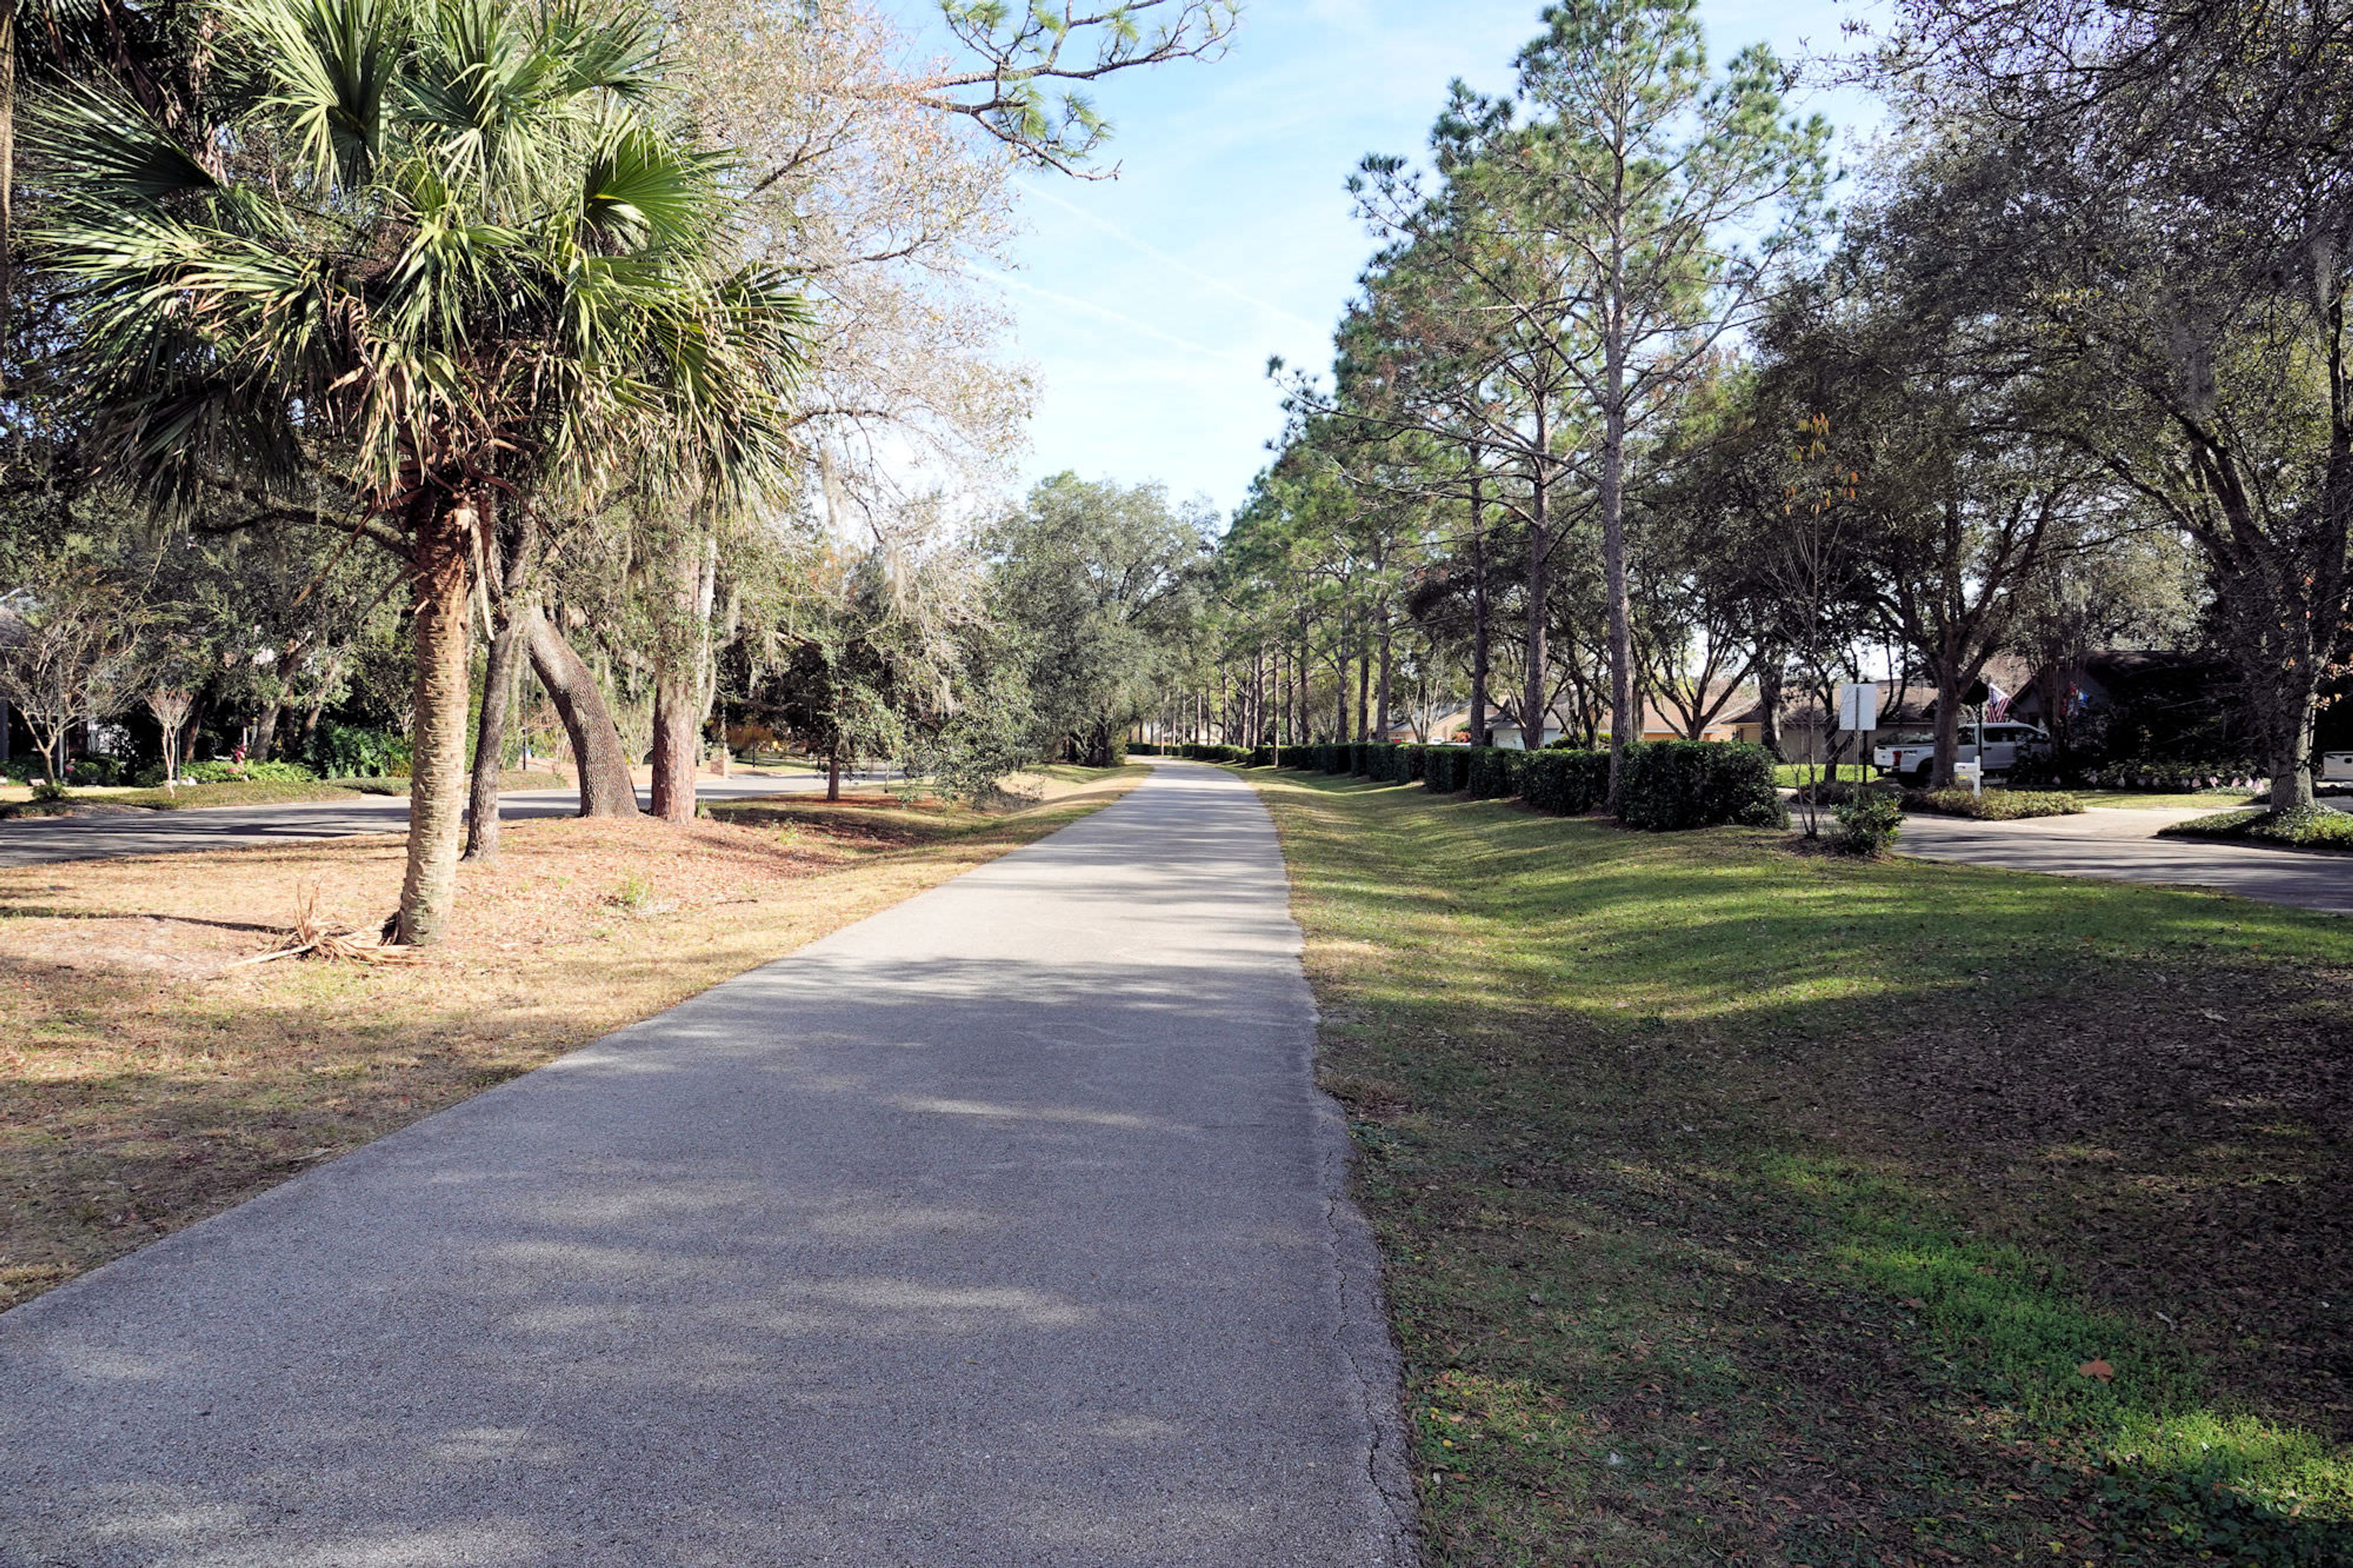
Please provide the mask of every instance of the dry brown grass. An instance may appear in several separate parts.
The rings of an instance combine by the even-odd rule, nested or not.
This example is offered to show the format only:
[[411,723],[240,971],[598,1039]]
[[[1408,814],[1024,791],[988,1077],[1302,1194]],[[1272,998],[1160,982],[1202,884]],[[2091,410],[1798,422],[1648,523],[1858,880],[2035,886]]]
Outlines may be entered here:
[[1015,814],[881,836],[797,809],[791,826],[549,820],[509,825],[496,866],[464,868],[451,936],[412,965],[239,961],[282,945],[306,899],[322,926],[371,926],[396,904],[404,844],[396,835],[0,871],[0,1309],[12,1305],[174,1229],[237,1203],[312,1163],[346,1151],[998,856],[1110,801],[1145,771],[1135,767],[1090,781],[1060,780],[1055,797]]

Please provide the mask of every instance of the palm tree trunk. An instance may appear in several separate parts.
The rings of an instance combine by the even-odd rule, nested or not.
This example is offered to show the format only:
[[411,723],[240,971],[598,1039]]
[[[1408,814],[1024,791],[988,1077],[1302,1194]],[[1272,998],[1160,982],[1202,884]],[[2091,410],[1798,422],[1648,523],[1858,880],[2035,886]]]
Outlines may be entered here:
[[525,637],[533,672],[548,693],[570,741],[578,775],[582,817],[630,817],[639,814],[630,766],[622,749],[616,724],[592,672],[536,604],[527,609]]
[[408,854],[396,931],[399,942],[429,945],[444,937],[455,898],[457,864],[462,846],[461,813],[466,764],[470,643],[470,545],[478,513],[470,495],[427,502],[414,544],[416,668]]
[[657,639],[652,756],[652,815],[679,826],[691,822],[695,814],[698,739],[703,716],[702,638],[708,635],[708,613],[697,614],[702,547],[700,537],[691,532],[672,545],[671,573],[674,616]]

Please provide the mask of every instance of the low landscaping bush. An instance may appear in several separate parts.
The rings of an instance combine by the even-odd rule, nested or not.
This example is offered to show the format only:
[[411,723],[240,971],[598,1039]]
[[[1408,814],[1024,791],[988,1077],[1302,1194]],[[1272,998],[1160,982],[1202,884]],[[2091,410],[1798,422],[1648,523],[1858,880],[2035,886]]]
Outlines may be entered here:
[[410,772],[412,752],[408,739],[394,731],[326,721],[318,726],[309,743],[306,758],[317,777],[375,777],[405,776]]
[[186,763],[180,773],[184,780],[195,783],[259,782],[286,783],[314,782],[317,776],[311,770],[300,764],[281,762],[236,762],[214,760]]
[[2253,841],[2295,847],[2353,851],[2353,814],[2316,804],[2276,813],[2263,810],[2225,812],[2173,824],[2159,829],[2160,837]]
[[1284,769],[1309,771],[1316,766],[1316,747],[1309,744],[1294,744],[1277,747],[1278,766]]
[[100,753],[92,753],[70,759],[66,769],[66,782],[77,785],[104,787],[117,785],[124,781],[124,766],[119,759]]
[[1409,744],[1400,748],[1399,768],[1398,783],[1415,783],[1422,780],[1428,747],[1422,744]]
[[1351,759],[1349,745],[1339,742],[1325,742],[1315,747],[1316,756],[1315,770],[1327,774],[1341,774],[1349,771]]
[[1885,854],[1900,834],[1904,807],[1900,794],[1893,789],[1852,784],[1840,785],[1845,796],[1833,809],[1838,827],[1831,845],[1841,853],[1873,859]]
[[1584,816],[1605,805],[1608,792],[1609,758],[1607,751],[1548,748],[1525,756],[1520,765],[1520,794],[1535,810],[1558,816]]
[[1130,742],[1125,749],[1131,755],[1154,756],[1165,754],[1165,749],[1160,743],[1145,742]]
[[1518,763],[1525,753],[1516,751],[1493,747],[1470,748],[1467,789],[1472,799],[1484,799],[1508,797],[1518,794]]
[[2075,795],[2059,792],[1988,788],[1979,793],[1957,785],[1940,790],[1905,790],[1901,796],[1904,808],[1939,815],[1986,820],[2010,820],[2080,814],[2086,808]]
[[1471,749],[1458,746],[1430,746],[1425,749],[1423,784],[1431,793],[1451,794],[1459,792],[1468,785]]
[[1785,827],[1789,818],[1775,784],[1775,761],[1770,752],[1754,743],[1671,741],[1634,746],[1626,752],[1620,784],[1620,816],[1629,826],[1653,831],[1676,831],[1718,825]]
[[2162,793],[2189,793],[2208,789],[2240,788],[2257,791],[2269,784],[2268,771],[2250,759],[2176,761],[2146,759],[2105,763],[2081,771],[2080,777],[2084,787]]

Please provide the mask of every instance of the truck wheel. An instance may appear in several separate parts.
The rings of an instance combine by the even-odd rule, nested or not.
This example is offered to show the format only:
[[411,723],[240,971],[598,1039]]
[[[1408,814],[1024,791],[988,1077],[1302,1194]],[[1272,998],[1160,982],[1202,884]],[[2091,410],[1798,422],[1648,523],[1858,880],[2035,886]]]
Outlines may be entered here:
[[1924,763],[1912,773],[1909,787],[1924,791],[1929,786],[1934,764]]

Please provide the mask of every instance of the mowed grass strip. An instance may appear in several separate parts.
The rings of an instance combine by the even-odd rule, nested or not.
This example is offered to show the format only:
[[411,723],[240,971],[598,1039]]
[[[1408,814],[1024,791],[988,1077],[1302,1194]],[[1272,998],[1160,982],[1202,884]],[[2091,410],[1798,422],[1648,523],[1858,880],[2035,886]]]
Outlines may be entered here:
[[1333,778],[1248,773],[1276,816],[1323,1015],[1321,1075],[1347,1108],[1359,1149],[1356,1187],[1383,1244],[1431,1554],[1440,1564],[2346,1563],[2353,1542],[2353,922],[2216,897],[1899,860],[1866,864],[1799,854],[1783,836],[1738,830],[1659,837]]
[[238,964],[281,943],[301,901],[314,899],[322,922],[373,926],[396,904],[405,840],[379,836],[140,859],[83,861],[0,871],[0,1309],[339,1154],[1065,826],[1114,798],[1148,769],[1099,771],[1060,770],[1038,789],[1051,797],[1009,813],[907,813],[882,833],[853,807],[840,822],[801,802],[787,826],[543,820],[508,824],[494,867],[464,866],[452,935],[413,965],[375,966],[290,959]]

